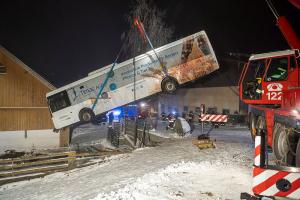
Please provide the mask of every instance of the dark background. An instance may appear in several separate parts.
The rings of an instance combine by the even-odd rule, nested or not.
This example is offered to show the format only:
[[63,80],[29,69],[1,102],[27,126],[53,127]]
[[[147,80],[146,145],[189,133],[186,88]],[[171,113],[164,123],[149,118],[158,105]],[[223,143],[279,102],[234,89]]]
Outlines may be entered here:
[[[125,19],[125,15],[129,10],[131,1],[113,0],[108,1],[92,0],[83,1],[59,0],[45,0],[41,1],[25,0],[9,0],[0,2],[0,44],[37,72],[43,76],[50,82],[58,87],[82,78],[92,71],[112,63],[121,46],[120,35],[130,28]],[[175,28],[173,40],[178,39],[202,30],[207,32],[221,66],[220,71],[198,82],[203,85],[211,85],[204,82],[210,81],[218,85],[229,85],[235,84],[240,71],[240,67],[233,57],[228,56],[229,52],[251,54],[288,49],[289,47],[276,25],[276,21],[264,0],[243,1],[239,0],[215,1],[211,0],[201,1],[173,0],[155,0],[156,5],[161,9],[166,11],[166,23]],[[300,11],[284,0],[279,0],[274,3],[280,14],[287,17],[300,36]]]

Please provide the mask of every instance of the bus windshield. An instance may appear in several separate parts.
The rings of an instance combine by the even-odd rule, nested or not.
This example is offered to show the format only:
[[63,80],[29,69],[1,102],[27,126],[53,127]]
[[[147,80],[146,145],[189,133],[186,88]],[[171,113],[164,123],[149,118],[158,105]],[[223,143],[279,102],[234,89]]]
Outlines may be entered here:
[[48,104],[52,113],[63,109],[67,107],[71,106],[71,104],[68,96],[66,91],[63,91],[48,97]]

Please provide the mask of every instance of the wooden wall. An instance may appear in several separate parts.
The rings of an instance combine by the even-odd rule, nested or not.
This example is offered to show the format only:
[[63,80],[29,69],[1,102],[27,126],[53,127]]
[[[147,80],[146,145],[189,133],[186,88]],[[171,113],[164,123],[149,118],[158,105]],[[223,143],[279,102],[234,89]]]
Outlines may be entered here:
[[52,91],[50,87],[37,78],[29,71],[20,65],[24,65],[21,61],[8,54],[0,48],[0,63],[7,67],[7,73],[0,76],[0,131],[17,130],[30,130],[49,129],[53,128],[51,117],[48,109],[45,96],[47,92]]

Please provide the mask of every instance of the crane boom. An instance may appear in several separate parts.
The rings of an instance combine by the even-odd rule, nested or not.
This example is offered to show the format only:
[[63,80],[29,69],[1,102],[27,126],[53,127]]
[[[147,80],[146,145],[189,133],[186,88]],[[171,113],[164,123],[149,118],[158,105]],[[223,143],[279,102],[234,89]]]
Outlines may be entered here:
[[279,28],[285,39],[291,48],[292,49],[300,49],[300,40],[295,31],[290,24],[290,23],[285,16],[280,16],[272,3],[272,1],[270,0],[266,0],[267,3],[270,9],[274,15],[277,21],[277,25]]
[[284,16],[281,16],[277,18],[277,24],[284,37],[288,43],[291,48],[294,49],[300,49],[300,40],[292,27],[289,22]]

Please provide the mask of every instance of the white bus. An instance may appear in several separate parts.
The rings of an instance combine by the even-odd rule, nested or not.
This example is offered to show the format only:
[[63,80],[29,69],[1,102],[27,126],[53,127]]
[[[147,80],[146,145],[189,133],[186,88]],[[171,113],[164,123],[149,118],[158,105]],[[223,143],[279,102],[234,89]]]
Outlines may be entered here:
[[[205,32],[203,31],[197,33],[155,49],[160,60],[158,60],[156,55],[151,51],[136,57],[134,64],[132,59],[116,64],[113,71],[110,76],[97,103],[93,110],[93,106],[100,87],[110,70],[112,65],[107,66],[90,73],[84,78],[50,92],[46,94],[47,99],[55,128],[58,129],[65,127],[80,121],[87,122],[91,120],[95,116],[113,109],[130,103],[162,91],[171,93],[180,85],[208,74],[218,69],[219,67],[217,60],[208,38]],[[162,72],[161,62],[167,70],[167,75]]]

